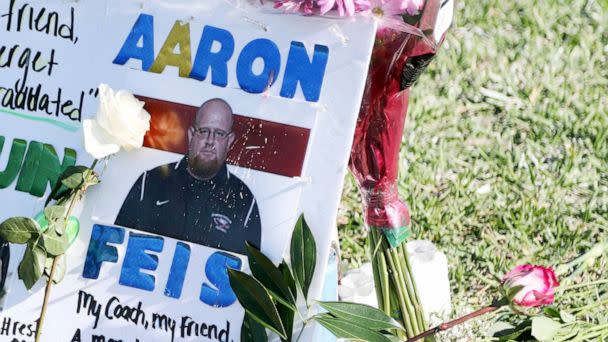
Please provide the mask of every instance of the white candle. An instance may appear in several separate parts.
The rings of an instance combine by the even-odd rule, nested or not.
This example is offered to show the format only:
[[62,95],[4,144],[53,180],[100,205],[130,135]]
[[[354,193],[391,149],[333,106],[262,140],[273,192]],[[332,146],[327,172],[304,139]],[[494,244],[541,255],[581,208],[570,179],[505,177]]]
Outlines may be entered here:
[[425,240],[414,240],[407,243],[407,249],[412,269],[413,276],[416,282],[420,300],[425,312],[427,319],[431,316],[436,316],[443,317],[451,312],[451,299],[448,272],[448,265],[446,255],[438,250],[432,242]]

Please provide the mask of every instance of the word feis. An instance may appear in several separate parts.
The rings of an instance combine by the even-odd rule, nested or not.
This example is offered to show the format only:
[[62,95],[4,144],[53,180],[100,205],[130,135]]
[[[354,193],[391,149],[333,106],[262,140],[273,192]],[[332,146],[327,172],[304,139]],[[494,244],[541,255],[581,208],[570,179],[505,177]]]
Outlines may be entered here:
[[[155,36],[153,15],[140,14],[113,62],[114,64],[123,65],[131,59],[139,60],[144,71],[162,73],[167,66],[178,67],[180,77],[204,81],[211,69],[211,84],[221,87],[227,87],[229,73],[228,66],[235,54],[235,39],[229,30],[207,25],[203,28],[194,60],[191,55],[190,24],[177,20],[174,24],[158,54],[154,55],[154,46]],[[286,61],[280,93],[280,97],[293,98],[299,83],[305,99],[310,102],[318,102],[329,56],[329,47],[315,44],[311,60],[306,48],[302,42],[292,41]],[[238,53],[235,70],[236,78],[241,89],[249,93],[263,93],[274,84],[281,70],[281,54],[278,46],[272,40],[265,38],[258,38],[247,43]],[[256,66],[259,61],[263,62],[263,70],[259,73]]]
[[[157,269],[159,262],[159,256],[148,252],[163,253],[164,240],[162,237],[130,232],[118,282],[121,285],[147,291],[153,291],[157,285],[157,280],[153,272]],[[195,285],[200,287],[200,301],[210,306],[217,307],[227,307],[235,303],[237,299],[230,286],[227,268],[240,270],[242,263],[241,259],[228,253],[222,252],[215,252],[207,258],[205,266],[205,275],[209,283],[203,282]],[[89,279],[98,279],[102,264],[106,262],[117,263],[119,256],[118,251],[115,245],[123,244],[125,239],[125,229],[120,227],[99,225],[95,224],[93,228],[83,271],[82,276]],[[176,246],[168,276],[164,283],[164,295],[171,298],[180,298],[188,268],[191,253],[190,246],[183,242],[178,242]],[[167,257],[162,253],[161,257]]]

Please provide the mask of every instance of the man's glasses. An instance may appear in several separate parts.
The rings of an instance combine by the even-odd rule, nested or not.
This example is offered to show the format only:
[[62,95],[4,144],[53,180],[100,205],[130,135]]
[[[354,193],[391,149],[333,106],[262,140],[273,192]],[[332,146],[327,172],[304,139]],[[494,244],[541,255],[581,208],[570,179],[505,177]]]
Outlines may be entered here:
[[203,139],[207,139],[211,136],[215,140],[223,139],[229,136],[231,132],[227,132],[220,129],[213,129],[205,127],[190,127],[193,132],[193,133],[203,138]]

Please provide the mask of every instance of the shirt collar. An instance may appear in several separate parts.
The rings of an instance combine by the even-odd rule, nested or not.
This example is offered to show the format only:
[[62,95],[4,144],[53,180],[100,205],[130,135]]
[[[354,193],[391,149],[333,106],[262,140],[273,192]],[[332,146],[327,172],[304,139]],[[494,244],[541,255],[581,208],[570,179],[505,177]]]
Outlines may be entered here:
[[192,176],[188,171],[188,161],[186,156],[178,162],[179,163],[176,168],[184,177],[190,181],[198,183],[203,183],[222,184],[227,182],[229,178],[229,172],[227,168],[226,163],[223,164],[221,168],[218,172],[213,178],[205,180],[200,180]]

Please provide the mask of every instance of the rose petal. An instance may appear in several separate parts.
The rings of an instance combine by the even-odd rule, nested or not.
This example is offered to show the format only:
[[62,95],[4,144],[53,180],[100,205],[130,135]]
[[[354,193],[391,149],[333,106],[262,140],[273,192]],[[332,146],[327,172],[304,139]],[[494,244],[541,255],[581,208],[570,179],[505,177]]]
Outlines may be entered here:
[[336,0],[319,0],[317,3],[317,4],[320,8],[319,10],[321,15],[323,15],[325,14],[333,8],[336,2]]
[[116,153],[120,150],[120,146],[113,137],[109,134],[94,120],[84,120],[83,123],[84,140],[85,150],[96,159],[100,159],[112,154]]
[[530,307],[540,306],[553,303],[554,299],[554,288],[559,284],[553,270],[545,267],[532,265],[521,265],[506,274],[502,281],[503,285],[506,290],[516,286],[523,286],[513,299],[514,304]]
[[143,143],[143,137],[150,127],[149,123],[150,119],[150,115],[143,108],[145,103],[139,100],[127,91],[123,90],[115,92],[104,83],[99,86],[100,92],[100,103],[99,110],[97,114],[97,120],[100,126],[113,136],[120,146],[128,150],[141,147]]
[[341,0],[341,2],[342,2],[347,16],[351,16],[354,15],[355,11],[355,5],[353,0]]

